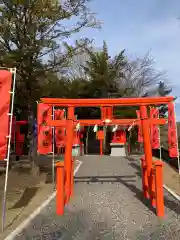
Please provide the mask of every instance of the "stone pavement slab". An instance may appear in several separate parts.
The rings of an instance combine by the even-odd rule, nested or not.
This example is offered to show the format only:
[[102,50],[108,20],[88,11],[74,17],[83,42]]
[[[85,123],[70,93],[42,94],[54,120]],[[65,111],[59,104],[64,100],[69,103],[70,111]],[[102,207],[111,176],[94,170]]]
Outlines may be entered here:
[[137,161],[131,161],[125,158],[102,156],[90,156],[81,158],[83,162],[77,174],[74,195],[70,203],[67,207],[64,216],[61,217],[56,215],[55,204],[55,199],[50,203],[47,208],[43,210],[21,234],[15,238],[15,240],[38,239],[89,240],[100,239],[109,240],[113,239],[124,240],[124,239],[133,240],[140,239],[138,240],[149,239],[157,240],[166,239],[180,240],[180,204],[165,191],[165,210],[166,214],[165,218],[161,220],[157,218],[153,210],[143,198],[141,188],[141,179]]

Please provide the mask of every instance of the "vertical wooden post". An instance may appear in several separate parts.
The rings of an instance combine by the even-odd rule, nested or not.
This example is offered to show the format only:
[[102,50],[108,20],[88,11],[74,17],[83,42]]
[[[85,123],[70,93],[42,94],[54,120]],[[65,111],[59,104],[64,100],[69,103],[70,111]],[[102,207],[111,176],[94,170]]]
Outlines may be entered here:
[[65,191],[66,195],[65,202],[68,203],[70,199],[71,189],[71,183],[72,159],[72,151],[73,137],[74,125],[73,127],[74,113],[74,107],[72,106],[68,106],[67,126],[66,131],[66,141],[65,158],[64,156],[65,162]]
[[144,197],[148,199],[149,198],[148,187],[148,183],[147,168],[146,163],[144,157],[142,157],[141,160],[142,178],[142,183],[143,193]]
[[152,185],[151,186],[152,197],[151,198],[151,204],[154,208],[156,205],[156,196],[153,194],[156,192],[156,188],[155,185],[156,187],[155,178],[155,169],[153,168],[151,172]]
[[112,119],[113,117],[113,106],[109,107],[107,107],[107,115],[109,119]]
[[155,167],[156,173],[155,171],[156,188],[156,206],[157,216],[162,217],[163,217],[165,213],[164,206],[164,202],[163,185],[163,165],[162,161],[158,160],[155,163]]
[[150,198],[154,197],[152,195],[152,154],[151,141],[150,128],[150,124],[147,111],[147,107],[145,106],[140,106],[141,122],[142,130],[144,145],[145,160],[147,168],[148,183]]
[[83,154],[83,148],[82,141],[80,141],[80,156],[84,155]]
[[103,155],[103,145],[104,135],[104,131],[103,130],[99,130],[96,134],[96,138],[100,141],[100,155]]
[[64,162],[60,162],[56,164],[56,168],[57,174],[56,178],[57,178],[57,185],[56,202],[56,213],[59,215],[63,215],[64,213],[64,202],[65,198],[64,187]]
[[103,139],[100,139],[100,154],[102,157],[103,153]]
[[74,159],[72,156],[72,160],[71,171],[71,197],[73,195],[74,189]]
[[128,156],[131,154],[131,148],[129,143],[128,142],[127,148]]
[[[108,106],[104,107],[104,106],[100,108],[101,110],[101,120],[104,121],[106,119],[112,119],[113,117],[113,106]],[[105,150],[106,146],[106,141],[107,135],[106,137],[107,131],[106,133],[106,128],[104,125],[103,129],[104,133],[104,138],[102,140],[102,147],[101,146],[101,139],[100,141],[100,155],[103,155],[103,147]],[[101,151],[101,147],[102,149]]]

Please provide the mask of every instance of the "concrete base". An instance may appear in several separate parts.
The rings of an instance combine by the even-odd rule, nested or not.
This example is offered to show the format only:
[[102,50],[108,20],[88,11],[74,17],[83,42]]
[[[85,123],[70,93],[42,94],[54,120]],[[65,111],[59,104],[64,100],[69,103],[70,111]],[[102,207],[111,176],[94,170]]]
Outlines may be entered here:
[[115,156],[122,157],[126,156],[125,152],[125,148],[124,144],[116,143],[112,143],[110,144],[111,148],[111,152],[110,156]]

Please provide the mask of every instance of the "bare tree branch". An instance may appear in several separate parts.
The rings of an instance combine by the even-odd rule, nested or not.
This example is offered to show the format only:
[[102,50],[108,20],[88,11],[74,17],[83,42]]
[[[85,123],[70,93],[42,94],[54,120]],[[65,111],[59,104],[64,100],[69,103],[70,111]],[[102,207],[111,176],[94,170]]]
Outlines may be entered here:
[[133,89],[133,96],[138,96],[142,95],[144,91],[146,91],[147,88],[152,87],[158,83],[158,82],[163,81],[166,79],[166,72],[157,71],[154,66],[154,59],[150,57],[149,53],[148,53],[142,58],[137,58],[133,60],[129,60],[125,66],[123,70],[124,75],[122,79],[121,80],[122,86],[126,87],[130,89]]

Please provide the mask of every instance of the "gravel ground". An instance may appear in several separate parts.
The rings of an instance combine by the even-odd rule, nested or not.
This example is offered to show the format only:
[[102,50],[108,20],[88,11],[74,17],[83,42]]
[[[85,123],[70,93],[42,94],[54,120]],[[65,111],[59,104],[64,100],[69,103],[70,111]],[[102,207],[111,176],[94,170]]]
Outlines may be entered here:
[[74,196],[67,208],[63,217],[57,216],[55,212],[55,199],[33,221],[32,224],[21,233],[15,240],[35,239],[36,240],[44,239],[83,240],[90,240],[101,239],[108,240],[115,239],[122,240],[126,239],[139,240],[148,239],[159,240],[163,239],[172,240],[180,239],[180,204],[173,199],[166,191],[165,194],[166,215],[163,220],[158,219],[153,211],[142,197],[141,185],[141,181],[138,162],[133,162],[123,158],[103,156],[89,156],[80,158],[83,162],[76,176],[76,180]]
[[[27,217],[29,213],[36,209],[38,205],[40,205],[43,200],[51,194],[54,188],[52,181],[52,156],[48,156],[46,157],[42,156],[39,159],[39,163],[41,167],[41,171],[40,171],[39,175],[35,176],[32,175],[31,168],[27,156],[23,156],[20,161],[13,162],[13,166],[9,172],[8,176],[8,180],[6,200],[6,218],[3,235],[6,236],[6,232],[9,232],[17,226]],[[3,197],[4,193],[4,189],[5,173],[0,171],[0,201],[2,206]],[[0,227],[2,224],[2,207],[0,207]],[[1,235],[1,229],[0,232],[0,239],[5,239]],[[61,157],[57,157],[58,161],[62,159]]]

